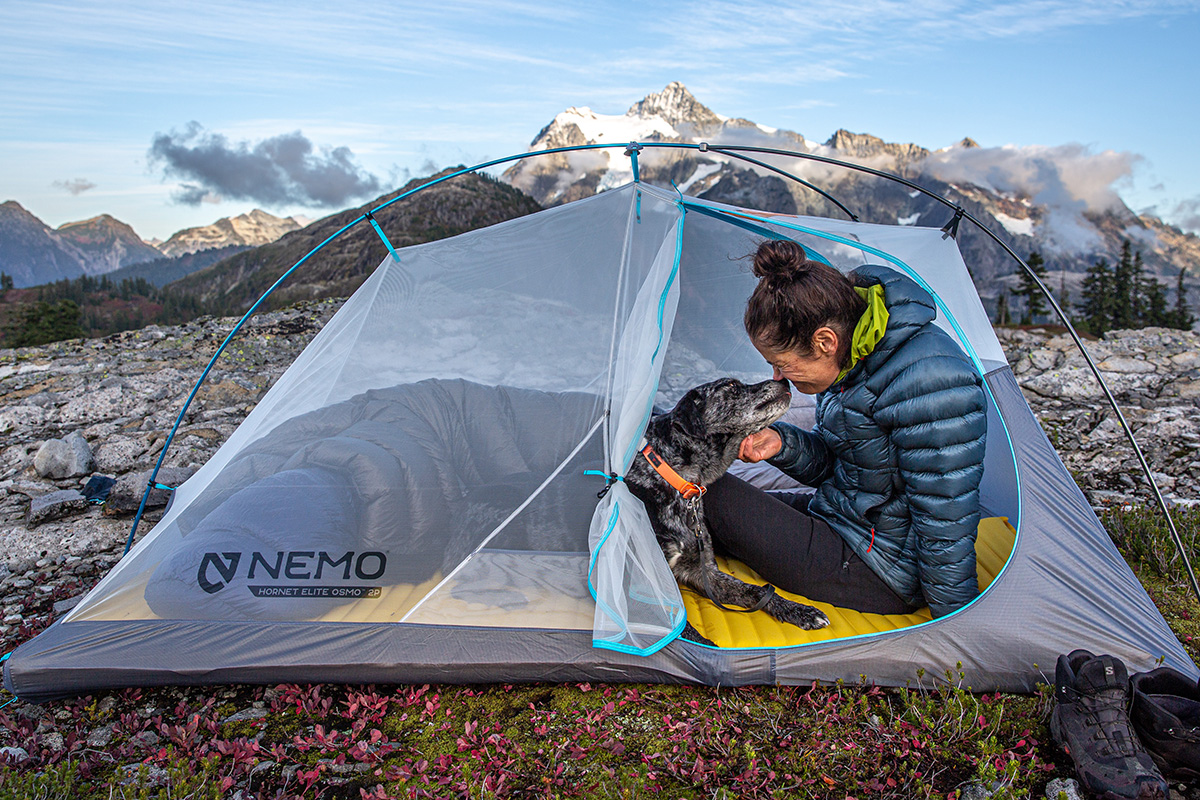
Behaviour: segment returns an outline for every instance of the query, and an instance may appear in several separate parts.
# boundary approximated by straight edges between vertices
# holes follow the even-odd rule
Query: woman
[[[977,597],[975,542],[986,430],[986,404],[978,373],[951,337],[933,323],[936,311],[931,295],[906,276],[883,266],[861,266],[848,277],[829,266],[806,259],[803,248],[791,241],[766,241],[754,256],[754,274],[761,280],[749,299],[743,322],[753,344],[773,368],[775,380],[789,380],[799,391],[817,395],[816,426],[810,433],[781,422],[743,441],[739,457],[749,463],[764,460],[817,491],[812,496],[763,493],[729,474],[711,486],[704,506],[714,541],[779,587],[819,601],[872,613],[907,613],[928,604],[935,618],[954,611]]]

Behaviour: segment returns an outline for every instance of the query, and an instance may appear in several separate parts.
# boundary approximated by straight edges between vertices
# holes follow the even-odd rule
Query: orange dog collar
[[[686,480],[681,476],[655,452],[648,443],[641,451],[642,454],[653,468],[676,490],[687,500],[701,496],[706,492],[706,488]]]

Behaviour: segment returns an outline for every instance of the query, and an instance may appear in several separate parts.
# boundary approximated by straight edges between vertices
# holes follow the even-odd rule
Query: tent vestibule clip
[[[614,472],[610,473],[606,473],[598,470],[584,470],[583,474],[588,475],[596,475],[604,478],[606,483],[604,487],[597,493],[597,498],[602,499],[616,482],[624,480],[624,477],[619,475]]]
[[[951,238],[956,240],[960,222],[963,218],[965,213],[964,209],[960,206],[956,206],[954,216],[940,229],[943,233],[943,239],[947,238]]]
[[[400,263],[400,259],[395,249],[384,233],[381,227],[373,215],[370,211],[365,211],[364,215],[385,245],[388,251],[396,263]]]

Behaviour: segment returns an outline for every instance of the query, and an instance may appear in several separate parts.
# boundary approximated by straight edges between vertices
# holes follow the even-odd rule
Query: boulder
[[[61,479],[89,474],[95,464],[92,452],[86,440],[77,430],[63,439],[51,439],[45,442],[38,451],[34,460],[34,467],[39,476],[55,479]]]
[[[137,458],[146,451],[145,441],[125,437],[115,436],[108,439],[97,448],[95,455],[95,470],[106,473],[123,473],[133,469]]]

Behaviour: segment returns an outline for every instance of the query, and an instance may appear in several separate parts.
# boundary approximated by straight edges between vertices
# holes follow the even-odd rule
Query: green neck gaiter
[[[849,363],[839,374],[834,383],[840,382],[854,367],[860,360],[868,355],[885,335],[889,314],[884,302],[883,285],[875,284],[868,287],[853,287],[867,304],[867,308],[858,321],[852,335]]]

